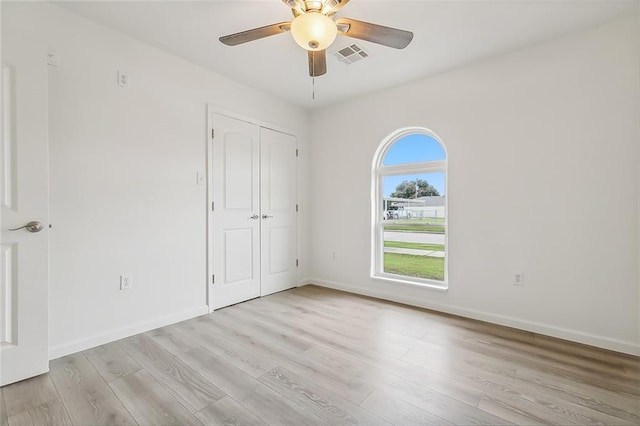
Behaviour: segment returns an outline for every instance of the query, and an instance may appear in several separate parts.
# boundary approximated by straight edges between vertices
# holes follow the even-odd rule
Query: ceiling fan
[[[333,42],[338,34],[349,37],[360,39],[398,49],[402,49],[409,45],[413,38],[413,32],[383,26],[367,22],[346,18],[333,19],[334,15],[347,4],[350,0],[318,0],[314,1],[296,0],[282,0],[292,11],[294,18],[291,22],[283,22],[224,36],[219,39],[224,45],[233,46],[290,31],[296,43],[308,52],[309,73],[311,77],[317,77],[323,75],[327,72],[326,59],[326,50]]]

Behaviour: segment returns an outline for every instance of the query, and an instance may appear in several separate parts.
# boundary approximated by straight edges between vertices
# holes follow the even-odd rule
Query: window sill
[[[412,280],[404,279],[400,276],[388,274],[375,274],[370,277],[376,280],[412,286],[416,287],[427,288],[433,290],[445,292],[448,291],[448,282],[446,281],[442,282],[438,281],[422,279],[418,280]]]

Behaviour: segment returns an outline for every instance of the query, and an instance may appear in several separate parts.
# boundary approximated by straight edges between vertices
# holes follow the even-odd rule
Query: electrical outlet
[[[518,273],[514,274],[514,280],[513,284],[516,286],[524,286],[524,274],[522,273]]]
[[[120,277],[120,290],[126,290],[131,289],[133,284],[132,279],[132,275],[130,274],[122,274]]]
[[[201,185],[201,186],[205,185],[206,176],[204,171],[199,170],[196,174],[196,181],[197,185]]]
[[[336,258],[336,252],[332,252],[332,260],[334,260],[335,262]]]

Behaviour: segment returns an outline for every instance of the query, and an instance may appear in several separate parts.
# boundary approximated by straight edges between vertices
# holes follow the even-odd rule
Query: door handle
[[[270,215],[263,214],[262,217],[262,219],[266,219],[273,218],[273,216],[268,216]]]
[[[44,227],[42,223],[38,221],[32,221],[20,227],[12,229],[7,229],[10,231],[17,231],[23,229],[27,230],[28,232],[35,233],[42,231]]]
[[[260,216],[256,214],[254,214],[254,215],[248,218],[249,219],[256,220],[260,218]]]

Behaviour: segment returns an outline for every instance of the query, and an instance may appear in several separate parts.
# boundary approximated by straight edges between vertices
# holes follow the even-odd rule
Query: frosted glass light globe
[[[291,24],[291,32],[294,39],[302,48],[312,51],[317,51],[324,50],[332,44],[337,35],[337,26],[333,20],[320,12],[315,12],[311,11],[303,14],[295,18]]]

